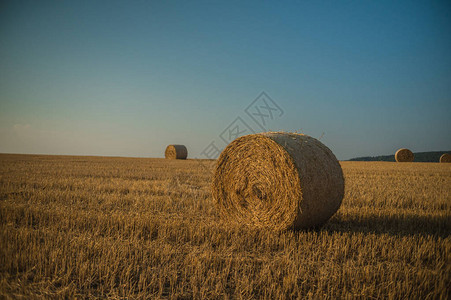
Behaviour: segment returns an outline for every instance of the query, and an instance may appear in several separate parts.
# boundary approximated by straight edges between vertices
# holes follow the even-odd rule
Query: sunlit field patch
[[[312,297],[415,298],[448,298],[451,279],[450,257],[451,253],[450,223],[451,211],[451,164],[427,163],[341,162],[345,178],[345,197],[339,210],[322,228],[314,230],[271,232],[226,223],[219,215],[213,204],[210,192],[212,163],[193,160],[17,155],[0,155],[0,296],[84,297],[173,298],[208,298],[279,299]]]

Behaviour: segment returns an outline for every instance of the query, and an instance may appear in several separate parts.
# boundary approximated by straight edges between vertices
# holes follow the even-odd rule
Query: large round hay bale
[[[400,148],[395,154],[395,160],[398,162],[413,162],[414,158],[414,154],[408,149],[404,148]]]
[[[165,158],[170,159],[186,159],[188,154],[187,149],[184,145],[168,145],[165,151]]]
[[[221,215],[228,221],[260,228],[266,228],[274,230],[282,230],[290,228],[297,229],[316,227],[325,223],[340,207],[344,193],[344,180],[341,167],[335,156],[327,147],[317,140],[306,135],[292,133],[270,132],[243,136],[230,143],[223,151],[218,159],[212,184],[212,195]]]
[[[440,159],[440,163],[451,163],[451,154],[447,153],[443,153],[445,154],[441,155]]]

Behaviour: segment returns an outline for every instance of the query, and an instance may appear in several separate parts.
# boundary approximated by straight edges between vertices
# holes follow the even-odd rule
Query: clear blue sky
[[[291,2],[263,1],[2,1],[0,5],[0,152],[162,157],[167,143],[187,144],[190,157],[196,157],[212,141],[220,141],[219,134],[239,115],[254,129],[256,125],[247,119],[244,110],[263,90],[283,109],[284,114],[271,121],[268,129],[301,132],[320,138],[341,160],[359,156],[390,154],[402,146],[415,151],[451,150],[451,5],[449,1],[307,1]]]

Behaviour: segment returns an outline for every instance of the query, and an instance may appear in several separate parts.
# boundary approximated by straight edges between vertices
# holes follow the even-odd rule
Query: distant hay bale
[[[165,158],[168,159],[186,159],[188,154],[187,149],[184,145],[168,145],[165,151]]]
[[[443,154],[440,158],[440,163],[450,163],[451,161],[451,154],[447,153]]]
[[[243,136],[230,143],[223,151],[218,159],[212,184],[212,195],[222,217],[229,221],[258,228],[266,228],[274,230],[295,229],[304,229],[322,225],[337,211],[341,204],[344,193],[344,180],[341,167],[335,156],[327,147],[317,140],[306,135],[291,133],[270,132]]]
[[[413,162],[414,160],[414,155],[410,150],[405,148],[400,148],[395,154],[395,160],[398,162]]]

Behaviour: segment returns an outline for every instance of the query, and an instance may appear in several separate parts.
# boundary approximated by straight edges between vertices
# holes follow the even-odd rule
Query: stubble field
[[[184,161],[169,161],[161,159],[16,155],[1,154],[0,159],[0,298],[61,297],[104,298],[163,298],[180,299],[203,298],[213,299],[370,298],[449,299],[451,282],[451,164],[425,163],[341,162],[346,182],[345,198],[337,214],[321,229],[304,231],[267,232],[226,224],[219,218],[210,195],[211,170],[214,162]]]

